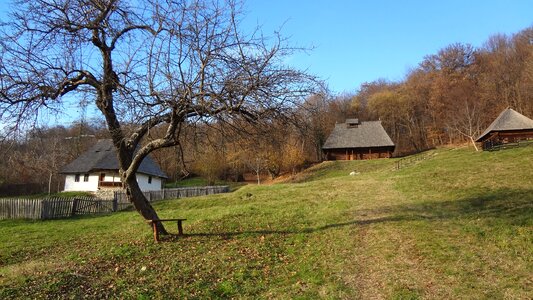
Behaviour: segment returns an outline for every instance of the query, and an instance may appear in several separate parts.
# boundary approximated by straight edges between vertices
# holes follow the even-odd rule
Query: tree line
[[[336,123],[344,122],[346,118],[358,118],[362,120],[380,120],[396,145],[395,155],[399,156],[443,145],[466,143],[471,143],[505,108],[510,107],[527,116],[533,117],[533,26],[511,35],[496,34],[492,36],[479,48],[459,43],[448,45],[435,54],[427,55],[417,67],[410,70],[402,81],[394,82],[381,79],[361,85],[357,92],[334,95],[325,91],[310,96],[293,108],[289,118],[267,122],[255,127],[244,124],[213,123],[194,128],[195,142],[184,142],[177,159],[172,160],[176,165],[173,171],[182,168],[182,174],[187,175],[186,165],[197,174],[203,174],[206,178],[240,180],[244,173],[253,173],[275,178],[284,173],[292,173],[323,159],[322,146]],[[169,155],[161,155],[161,160]],[[190,139],[187,134],[183,139]]]
[[[418,66],[407,73],[404,80],[395,83],[381,80],[363,84],[358,92],[351,96],[352,113],[366,119],[381,119],[385,128],[397,145],[397,152],[419,151],[425,148],[474,140],[505,108],[509,107],[529,117],[533,117],[533,26],[511,35],[498,34],[491,36],[482,47],[476,48],[468,44],[457,43],[446,46],[435,54],[426,56]]]
[[[69,126],[37,127],[17,136],[4,137],[0,142],[0,186],[0,196],[23,195],[37,193],[55,193],[63,190],[64,178],[58,173],[62,167],[73,160],[93,145],[96,139],[107,137],[105,129],[98,125],[92,125],[81,122],[77,122]]]
[[[429,55],[415,68],[409,71],[401,81],[393,82],[381,79],[363,84],[356,92],[334,95],[324,90],[305,98],[301,103],[288,107],[281,118],[268,117],[251,123],[242,119],[219,119],[215,118],[183,123],[177,146],[156,150],[152,155],[172,181],[199,174],[213,184],[218,180],[242,181],[247,174],[259,183],[266,178],[276,178],[283,174],[290,174],[323,159],[321,147],[336,123],[355,117],[364,120],[380,120],[397,146],[395,155],[417,152],[432,147],[473,141],[504,108],[510,107],[527,116],[533,116],[533,26],[511,35],[492,35],[480,48],[458,43],[446,46],[435,54]],[[102,125],[79,122],[66,127],[35,128],[26,132],[23,137],[2,139],[0,150],[4,159],[0,161],[0,184],[32,183],[41,192],[62,190],[63,178],[57,174],[61,167],[71,161],[93,144],[97,138],[110,138],[109,131]],[[170,125],[164,124],[150,129],[142,143],[164,137]]]

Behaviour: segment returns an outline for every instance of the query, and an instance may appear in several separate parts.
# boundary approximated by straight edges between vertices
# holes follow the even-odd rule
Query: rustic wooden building
[[[345,123],[337,124],[328,138],[322,148],[325,155],[325,160],[355,160],[368,159],[387,158],[391,157],[396,147],[382,126],[380,121],[371,121],[361,122],[357,119],[347,119]]]
[[[521,114],[510,108],[507,108],[501,113],[477,139],[476,142],[482,143],[483,149],[485,150],[490,149],[495,146],[526,140],[533,140],[533,120]]]

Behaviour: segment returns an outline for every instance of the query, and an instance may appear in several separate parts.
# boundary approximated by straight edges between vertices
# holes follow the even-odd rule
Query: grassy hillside
[[[497,298],[530,299],[533,294],[533,147],[491,153],[473,151],[469,149],[443,149],[432,151],[430,158],[398,171],[394,170],[395,160],[344,162],[328,162],[316,166],[297,177],[294,182],[267,186],[246,186],[230,194],[167,201],[155,205],[162,217],[185,217],[185,238],[168,237],[159,244],[153,243],[150,231],[135,211],[103,216],[51,221],[0,221],[0,298],[71,298],[78,297],[97,298],[112,297],[146,299],[151,298],[263,298],[416,299]],[[348,176],[351,171],[360,172],[355,176]],[[177,231],[169,224],[169,230]]]

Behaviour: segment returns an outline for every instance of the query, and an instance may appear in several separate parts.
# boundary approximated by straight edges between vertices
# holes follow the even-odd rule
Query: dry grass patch
[[[166,298],[195,299],[239,298],[244,299],[419,299],[501,298],[532,299],[533,239],[532,148],[495,153],[476,153],[467,149],[435,151],[432,158],[398,171],[394,170],[394,160],[325,163],[309,170],[295,183],[243,187],[233,193],[162,202],[155,205],[162,217],[185,217],[185,238],[166,237],[162,243],[154,244],[150,231],[134,211],[113,215],[41,222],[19,221],[0,221],[0,274],[4,274],[0,283],[0,298],[91,298],[162,299]],[[356,176],[347,175],[354,170],[361,172]]]

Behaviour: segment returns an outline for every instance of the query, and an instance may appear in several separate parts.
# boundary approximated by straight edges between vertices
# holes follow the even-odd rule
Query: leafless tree
[[[259,30],[244,34],[240,29],[241,5],[231,0],[159,0],[144,2],[121,0],[16,0],[8,23],[2,24],[0,43],[0,118],[15,128],[29,124],[42,112],[61,111],[62,105],[86,97],[91,98],[104,117],[119,160],[119,170],[126,193],[138,212],[146,219],[157,219],[157,214],[143,195],[136,181],[135,173],[143,159],[156,149],[178,145],[182,126],[189,123],[240,118],[255,120],[273,117],[282,113],[314,89],[314,78],[284,65],[283,58],[297,49],[288,46],[287,41],[279,36],[265,38]],[[163,125],[167,129],[162,137],[150,140],[146,137],[150,130]],[[159,232],[165,233],[164,227],[160,225]]]
[[[266,160],[262,156],[258,155],[254,156],[256,157],[250,157],[246,159],[246,163],[249,168],[255,173],[257,181],[257,184],[260,185],[261,183],[261,171],[265,170]]]
[[[462,105],[458,107],[457,111],[454,113],[454,117],[449,119],[450,120],[447,125],[450,129],[454,130],[463,136],[469,139],[476,151],[479,151],[474,139],[478,135],[480,134],[482,129],[481,124],[482,117],[483,115],[478,103],[475,102],[463,101]]]

